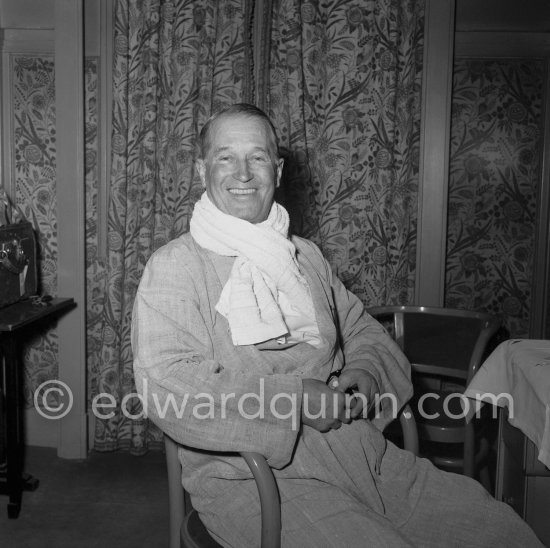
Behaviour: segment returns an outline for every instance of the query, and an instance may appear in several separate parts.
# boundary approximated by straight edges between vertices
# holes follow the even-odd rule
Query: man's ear
[[[280,157],[277,161],[276,174],[276,187],[277,189],[280,185],[281,180],[282,176],[284,163],[284,159]]]
[[[206,168],[205,163],[203,159],[197,159],[195,163],[195,166],[200,178],[203,188],[206,188]]]

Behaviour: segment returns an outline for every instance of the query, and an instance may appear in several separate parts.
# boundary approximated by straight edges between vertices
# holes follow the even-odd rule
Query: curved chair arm
[[[474,348],[470,361],[468,372],[467,383],[469,383],[477,372],[486,357],[485,353],[489,345],[490,340],[498,331],[502,324],[502,317],[498,316],[492,316],[487,313],[484,325]]]
[[[416,422],[411,408],[409,404],[406,404],[399,413],[400,424],[402,429],[404,448],[418,456],[419,454],[419,443]]]
[[[260,499],[261,509],[261,548],[280,548],[281,524],[280,497],[277,485],[273,473],[266,460],[261,454],[250,452],[240,452],[241,456],[245,459],[256,481]]]

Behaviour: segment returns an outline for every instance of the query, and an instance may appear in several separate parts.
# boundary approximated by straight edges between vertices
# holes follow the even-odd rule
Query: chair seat
[[[211,537],[206,528],[200,519],[197,511],[193,509],[183,520],[181,530],[181,543],[184,548],[221,548],[221,545],[219,544]]]
[[[464,457],[462,447],[458,444],[447,444],[443,446],[435,442],[426,441],[423,445],[422,449],[421,457],[429,459],[435,466],[450,471],[460,471],[464,465]],[[490,445],[486,439],[481,438],[476,442],[475,455],[475,461],[476,466],[483,464],[488,458],[490,451]]]
[[[465,420],[460,398],[456,392],[452,392],[436,390],[431,390],[428,397],[425,397],[422,402],[420,397],[415,396],[411,403],[418,426],[424,425],[436,427],[443,430],[458,429],[463,429],[465,425]]]

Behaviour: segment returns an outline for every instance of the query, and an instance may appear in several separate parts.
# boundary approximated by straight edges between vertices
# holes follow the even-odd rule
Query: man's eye
[[[222,156],[218,158],[218,161],[225,162],[229,161],[231,160],[231,156]]]
[[[267,157],[263,155],[256,155],[252,157],[253,162],[254,161],[261,162],[265,162],[267,159]]]

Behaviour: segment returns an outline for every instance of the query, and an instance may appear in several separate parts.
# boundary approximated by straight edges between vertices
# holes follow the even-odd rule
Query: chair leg
[[[181,465],[179,461],[177,444],[168,436],[164,435],[168,476],[169,504],[170,518],[169,522],[170,530],[170,548],[180,548],[180,531],[182,522],[185,515],[185,494],[181,482]]]
[[[464,449],[464,468],[463,473],[467,476],[473,478],[475,477],[475,431],[473,423],[471,421],[466,424],[465,432]]]
[[[493,487],[489,467],[486,463],[479,471],[479,481],[489,493],[494,494]]]

